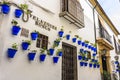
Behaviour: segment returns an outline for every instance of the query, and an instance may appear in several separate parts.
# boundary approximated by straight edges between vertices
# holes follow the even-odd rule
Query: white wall
[[[39,49],[35,47],[36,41],[32,41],[32,46],[31,44],[30,49],[34,49],[38,50],[37,53],[36,57],[34,61],[30,63],[27,59],[27,57],[28,51],[22,51],[21,47],[21,43],[23,39],[30,39],[30,34],[28,38],[27,38],[20,36],[20,32],[18,36],[15,36],[11,35],[11,27],[12,27],[11,23],[12,19],[14,19],[18,21],[21,27],[23,27],[27,29],[31,32],[34,30],[38,30],[41,33],[45,35],[49,36],[49,40],[51,44],[51,45],[47,46],[50,48],[51,47],[53,43],[52,42],[58,37],[57,34],[60,29],[60,26],[64,26],[64,31],[66,35],[69,31],[73,31],[72,32],[71,36],[73,37],[77,34],[83,38],[83,40],[88,40],[93,43],[94,43],[94,28],[92,18],[92,12],[91,8],[90,8],[87,3],[83,2],[82,5],[86,5],[88,6],[82,7],[84,8],[85,18],[85,28],[81,29],[79,29],[63,18],[61,18],[59,17],[60,9],[60,0],[44,0],[46,1],[40,0],[42,1],[36,1],[39,3],[45,8],[46,8],[52,12],[54,13],[49,13],[45,11],[40,8],[33,5],[28,2],[25,2],[29,4],[30,8],[33,12],[32,14],[35,15],[41,19],[52,24],[59,27],[57,31],[54,30],[48,31],[39,27],[35,25],[33,20],[31,19],[26,23],[24,22],[20,19],[16,19],[14,16],[14,9],[17,7],[11,6],[11,10],[9,14],[7,15],[2,15],[2,22],[0,30],[0,49],[1,53],[0,58],[0,80],[61,80],[61,58],[60,58],[58,63],[57,64],[53,64],[51,56],[47,56],[45,62],[41,63],[39,61],[39,53],[40,55]],[[77,64],[78,70],[78,80],[101,80],[100,77],[100,70],[87,67],[80,67],[79,62],[78,60],[78,66]],[[13,59],[8,59],[6,56],[7,52],[6,52],[7,50],[15,41],[19,46],[18,52],[17,53]],[[63,39],[63,43],[64,42],[68,43],[77,47],[77,50],[78,52],[81,47],[76,44],[72,43],[72,40],[66,41],[66,39]],[[25,1],[15,0],[16,3],[22,3]],[[89,15],[86,14],[88,14],[87,10],[90,10]],[[45,2],[46,5],[44,5]]]

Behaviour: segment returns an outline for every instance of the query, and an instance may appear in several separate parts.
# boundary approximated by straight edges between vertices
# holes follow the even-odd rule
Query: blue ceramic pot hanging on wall
[[[84,62],[84,66],[87,66],[88,63],[86,62]]]
[[[23,13],[24,12],[20,9],[15,9],[15,16],[16,18],[20,18],[20,17]]]
[[[59,58],[60,57],[53,57],[53,63],[57,63]]]
[[[36,32],[32,32],[31,34],[31,38],[32,40],[36,40],[38,37],[38,33]]]
[[[22,42],[22,48],[23,50],[27,50],[29,46],[29,43],[27,42]]]
[[[85,42],[82,42],[82,46],[85,46]]]
[[[40,54],[40,58],[39,56],[40,60],[41,61],[43,62],[44,60],[45,62],[46,54]]]
[[[73,43],[75,43],[76,42],[76,38],[72,38]]]
[[[78,45],[82,44],[81,43],[80,39],[79,41],[78,39]]]
[[[12,34],[14,35],[18,35],[18,34],[21,29],[19,26],[13,26],[12,29]]]
[[[70,34],[66,35],[66,39],[69,40],[70,39],[70,35],[68,35]]]
[[[14,58],[15,55],[17,51],[16,49],[8,48],[7,54],[8,52],[8,58]]]
[[[80,66],[84,66],[84,62],[80,62]]]
[[[78,60],[82,60],[82,56],[80,55],[78,55]]]
[[[2,4],[1,11],[3,14],[8,14],[10,11],[10,6],[6,4]]]
[[[35,57],[36,53],[31,52],[31,53],[28,54],[28,57],[29,61],[33,61]]]
[[[89,67],[91,68],[92,67],[92,63],[89,63]]]
[[[54,54],[54,50],[55,49],[51,48],[49,50],[49,55],[53,56],[52,55]]]
[[[59,37],[62,37],[64,33],[63,31],[59,31],[58,33]]]

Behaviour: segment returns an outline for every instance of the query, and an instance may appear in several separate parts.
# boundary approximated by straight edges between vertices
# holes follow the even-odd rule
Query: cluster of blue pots
[[[8,58],[14,58],[15,55],[17,51],[16,49],[8,48],[7,53]]]
[[[87,66],[89,64],[86,62],[82,62],[81,60],[80,65],[81,66]]]
[[[35,52],[32,52],[28,53],[28,60],[30,61],[34,61],[34,60],[36,53]],[[39,59],[41,62],[44,62],[46,57],[46,54],[40,54]]]
[[[8,14],[10,11],[10,6],[7,4],[2,4],[1,7],[1,12],[4,14]],[[16,18],[21,18],[19,17],[23,14],[23,10],[19,9],[15,9],[15,12],[14,13]]]
[[[92,68],[99,68],[101,66],[99,64],[95,64],[89,63],[89,64],[86,62],[81,61],[80,64],[81,67],[85,66],[85,67],[89,66],[90,68],[94,67]]]
[[[10,11],[10,6],[6,4],[2,4],[1,7],[1,12],[4,14],[8,14]]]

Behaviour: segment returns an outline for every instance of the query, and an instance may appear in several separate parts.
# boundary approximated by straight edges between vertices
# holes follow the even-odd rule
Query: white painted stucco
[[[31,32],[34,30],[36,30],[43,34],[48,36],[49,38],[49,42],[52,43],[47,46],[50,48],[51,47],[53,43],[52,42],[58,37],[58,31],[59,31],[61,26],[64,26],[64,31],[66,35],[69,31],[72,31],[71,36],[74,37],[74,35],[78,34],[84,40],[88,40],[92,43],[96,42],[95,41],[94,34],[94,30],[92,9],[84,0],[81,3],[83,7],[84,11],[85,28],[80,29],[72,24],[65,19],[59,17],[60,9],[60,0],[39,0],[41,1],[35,0],[39,4],[45,8],[51,11],[52,13],[47,12],[40,8],[35,6],[28,2],[25,3],[29,4],[29,8],[32,12],[33,10],[32,14],[49,23],[58,27],[58,30],[56,31],[52,29],[50,30],[52,31],[48,31],[39,27],[34,24],[34,20],[30,18],[30,20],[26,23],[24,22],[20,19],[16,19],[14,16],[14,10],[17,8],[13,6],[11,6],[11,10],[9,14],[7,15],[0,14],[0,53],[1,51],[0,60],[0,80],[62,80],[61,69],[62,66],[61,65],[62,58],[60,58],[58,63],[57,64],[53,64],[51,56],[47,56],[45,62],[41,63],[39,61],[39,56],[40,52],[38,48],[35,47],[36,43],[36,41],[32,41],[32,46],[31,44],[30,49],[34,49],[38,50],[34,61],[33,62],[29,62],[27,58],[28,51],[23,51],[21,48],[21,44],[22,40],[30,40],[30,34],[28,38],[21,36],[20,37],[20,32],[18,36],[14,36],[11,34],[11,30],[12,26],[11,23],[12,19],[13,19],[17,20],[21,27],[23,27],[27,29]],[[101,80],[100,72],[99,68],[93,69],[95,68],[84,67],[80,67],[79,62],[81,62],[77,60],[78,78],[78,80]],[[10,48],[13,43],[17,43],[19,46],[18,52],[17,53],[13,59],[8,59],[6,55],[7,55],[7,49]],[[81,47],[74,43],[73,44],[71,40],[67,41],[66,39],[63,39],[62,41],[75,46],[77,47],[77,53]],[[25,2],[22,0],[14,0],[15,3],[19,4]],[[61,43],[60,46],[61,48]]]

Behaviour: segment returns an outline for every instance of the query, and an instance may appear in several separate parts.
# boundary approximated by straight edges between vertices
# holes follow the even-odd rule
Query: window
[[[91,55],[90,51],[87,51],[87,58],[90,59],[91,59]]]
[[[120,46],[118,42],[116,40],[114,36],[113,35],[114,40],[114,44],[116,53],[119,54],[120,54]]]
[[[80,3],[76,0],[61,0],[61,13],[58,15],[61,17],[63,17],[69,21],[73,24],[79,27],[79,28],[83,28],[84,26],[84,15],[83,10]]]
[[[48,43],[48,36],[42,35],[44,34],[39,34],[38,37],[36,45],[36,47],[40,48],[44,48],[47,49]]]

